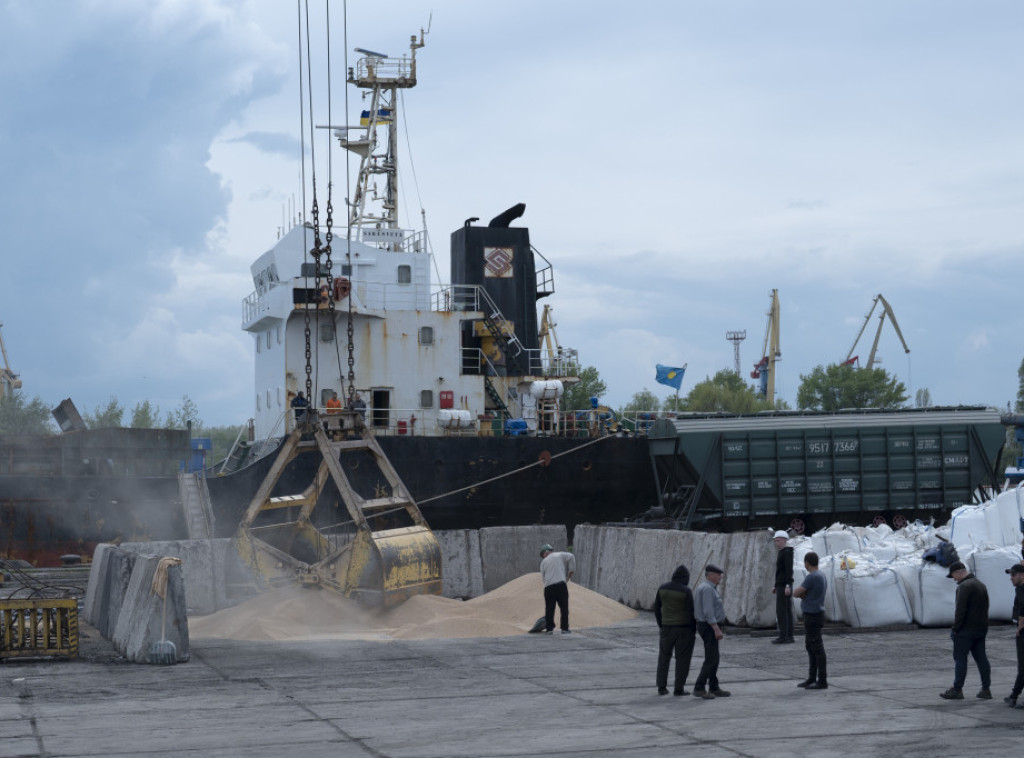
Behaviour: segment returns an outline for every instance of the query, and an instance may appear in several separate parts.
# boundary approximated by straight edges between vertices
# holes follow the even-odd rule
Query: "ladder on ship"
[[[228,454],[222,463],[218,473],[219,474],[231,473],[240,469],[245,459],[248,449],[243,443],[243,437],[248,429],[244,426],[241,427],[231,448]]]
[[[213,535],[213,528],[214,520],[209,492],[205,478],[201,472],[190,473],[181,471],[178,478],[179,484],[179,493],[185,518],[188,539],[211,539]]]

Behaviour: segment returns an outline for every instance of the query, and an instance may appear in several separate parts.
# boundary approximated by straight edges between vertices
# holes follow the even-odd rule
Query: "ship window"
[[[352,266],[348,264],[343,264],[341,268],[341,276],[352,277]]]
[[[335,339],[335,327],[333,323],[322,323],[320,326],[320,338],[321,342],[329,343]]]
[[[404,264],[398,266],[397,273],[397,280],[399,284],[407,284],[411,283],[411,266]]]
[[[433,391],[428,389],[429,390],[422,390],[420,398],[420,408],[433,408]]]
[[[271,340],[271,332],[268,330],[266,333],[266,346],[268,350],[270,349],[272,345]]]
[[[281,343],[281,327],[279,324],[276,328],[276,341],[279,346]]]
[[[271,394],[269,388],[266,392],[266,400],[267,408],[269,409],[271,405]]]
[[[281,387],[277,385],[276,390],[276,403],[279,408],[281,405]]]
[[[419,342],[423,345],[432,345],[434,341],[434,331],[432,326],[422,326],[419,331]]]
[[[261,410],[261,395],[257,392],[256,399],[256,410],[259,411]]]
[[[262,341],[261,337],[257,336],[256,343],[257,354],[262,352]]]

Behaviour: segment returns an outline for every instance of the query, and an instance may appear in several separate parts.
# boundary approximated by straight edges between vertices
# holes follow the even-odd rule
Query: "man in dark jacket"
[[[793,630],[794,626],[792,604],[792,593],[794,549],[787,545],[788,539],[787,532],[780,530],[774,533],[774,543],[777,550],[777,555],[774,585],[772,591],[776,599],[776,610],[779,635],[776,639],[772,640],[772,644],[787,644],[794,643]]]
[[[991,668],[985,652],[985,640],[987,633],[989,609],[989,600],[986,586],[965,568],[962,562],[957,561],[951,565],[947,576],[957,582],[955,606],[955,616],[951,631],[955,672],[953,686],[939,695],[945,699],[963,699],[962,689],[966,678],[968,652],[973,657],[978,668],[982,687],[976,697],[983,699],[991,699]]]
[[[1019,703],[1018,699],[1024,689],[1024,564],[1018,563],[1005,571],[1009,575],[1015,591],[1014,601],[1012,609],[1012,619],[1015,625],[1015,640],[1017,667],[1017,672],[1010,696],[1004,698],[1004,702],[1012,707],[1024,708],[1024,702]]]
[[[689,670],[695,642],[695,621],[693,595],[688,585],[689,571],[685,565],[680,565],[675,570],[670,581],[659,586],[654,605],[654,612],[660,631],[659,655],[656,678],[659,696],[668,694],[667,686],[669,665],[674,651],[676,661],[674,695],[679,696],[688,694],[684,689]]]

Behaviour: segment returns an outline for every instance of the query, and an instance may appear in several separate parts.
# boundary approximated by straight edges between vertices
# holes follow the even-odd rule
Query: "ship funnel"
[[[509,228],[512,222],[522,216],[525,212],[526,207],[524,203],[518,203],[492,219],[487,226],[490,228]]]

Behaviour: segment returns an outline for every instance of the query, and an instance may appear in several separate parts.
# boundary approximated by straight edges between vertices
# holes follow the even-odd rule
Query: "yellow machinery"
[[[272,586],[289,583],[326,588],[357,599],[371,606],[392,606],[415,594],[441,594],[441,548],[410,494],[356,410],[330,414],[307,414],[316,422],[302,424],[287,438],[268,474],[250,504],[236,535],[236,546],[243,560]],[[341,462],[342,456],[360,452],[371,456],[390,486],[390,495],[366,499],[355,491]],[[334,483],[351,517],[353,529],[341,535],[314,527],[310,518],[329,477]],[[270,496],[289,463],[301,455],[319,455],[321,460],[313,482],[300,495]]]
[[[767,400],[774,405],[775,399],[776,371],[776,363],[781,358],[780,341],[780,307],[777,289],[772,289],[770,308],[767,313],[768,317],[763,350],[763,356],[754,367],[751,378],[760,379],[760,384],[758,391]]]
[[[874,299],[871,307],[857,336],[846,357],[844,364],[852,365],[858,362],[860,356],[854,355],[854,351],[869,322],[876,307],[881,303],[882,308],[879,318],[879,322],[873,341],[868,360],[864,367],[869,370],[873,368],[874,364],[881,361],[876,356],[879,341],[886,317],[888,316],[899,338],[905,353],[909,354],[910,350],[903,336],[892,308],[882,294],[878,294]]]

